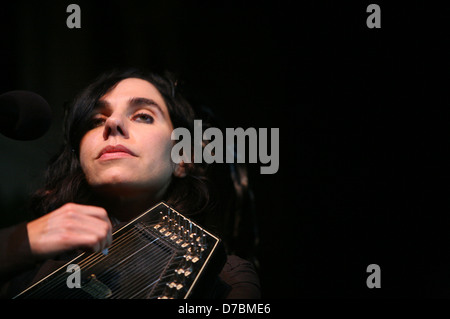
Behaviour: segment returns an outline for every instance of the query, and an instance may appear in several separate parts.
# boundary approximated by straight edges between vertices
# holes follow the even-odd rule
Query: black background
[[[280,128],[280,168],[275,175],[259,175],[260,164],[250,164],[251,180],[256,196],[261,240],[259,255],[262,289],[264,298],[337,297],[448,297],[450,293],[449,226],[449,163],[447,78],[449,74],[445,9],[412,1],[397,4],[377,2],[381,8],[381,29],[369,29],[366,25],[368,2],[306,1],[236,2],[182,1],[77,1],[81,8],[81,29],[68,29],[66,25],[68,0],[57,3],[19,1],[0,7],[0,93],[21,88],[39,93],[49,101],[55,113],[50,132],[36,141],[20,142],[0,136],[1,160],[0,196],[4,226],[23,220],[22,205],[31,190],[39,184],[45,164],[61,143],[62,106],[102,71],[119,66],[164,67],[178,73],[183,80],[183,88],[191,96],[214,109],[229,127]],[[381,268],[381,289],[369,289],[366,285],[368,264],[378,264]]]

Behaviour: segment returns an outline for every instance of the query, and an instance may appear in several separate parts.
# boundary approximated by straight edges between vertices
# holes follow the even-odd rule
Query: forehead
[[[153,84],[145,80],[136,78],[128,78],[121,81],[110,91],[100,98],[100,101],[105,101],[109,104],[113,105],[117,103],[121,103],[126,102],[133,98],[146,98],[152,100],[161,107],[162,111],[168,116],[168,110],[166,105],[162,96]]]

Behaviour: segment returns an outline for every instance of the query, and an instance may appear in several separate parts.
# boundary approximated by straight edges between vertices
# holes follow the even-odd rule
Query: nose
[[[126,122],[123,116],[113,114],[107,118],[106,123],[105,121],[103,136],[106,141],[110,136],[120,136],[124,138],[129,138],[129,134]]]

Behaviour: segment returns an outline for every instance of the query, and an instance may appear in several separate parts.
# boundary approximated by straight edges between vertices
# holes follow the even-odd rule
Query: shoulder
[[[226,298],[234,299],[249,298],[247,299],[261,298],[259,278],[253,264],[246,260],[234,255],[229,255],[225,264],[219,276],[221,280],[227,284],[232,288]]]

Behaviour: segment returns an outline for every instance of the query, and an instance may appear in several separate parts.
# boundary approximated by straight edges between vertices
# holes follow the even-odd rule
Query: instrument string
[[[121,281],[127,281],[117,289],[114,292],[113,296],[119,298],[122,293],[126,295],[131,290],[135,290],[142,285],[147,286],[149,281],[153,281],[159,277],[160,277],[161,270],[165,268],[170,256],[167,251],[165,254],[154,254],[153,248],[149,250],[151,251],[142,253],[137,260],[137,262],[131,265],[128,263],[123,265],[125,269],[131,266],[135,269],[139,268],[139,271],[131,272],[129,276],[125,276],[125,278]],[[144,260],[149,260],[149,257],[151,257],[152,262],[149,264]],[[111,276],[104,278],[101,279],[109,280]],[[146,255],[153,255],[154,256],[148,256]],[[130,263],[134,262],[130,260]]]
[[[118,237],[117,239],[113,240],[112,245],[108,248],[109,252],[108,255],[110,255],[116,248],[120,248],[120,247],[123,243],[127,241],[127,239],[134,235],[131,229],[129,231]],[[83,269],[90,265],[94,263],[103,257],[107,257],[100,253],[96,253],[89,256],[83,260],[79,263],[80,268]]]
[[[155,237],[152,241],[146,244],[142,247],[126,247],[126,251],[135,251],[133,254],[129,255],[122,259],[110,264],[114,265],[103,273],[99,273],[96,275],[106,281],[110,279],[110,274],[114,275],[116,269],[120,267],[122,263],[126,262],[128,259],[132,258],[146,248],[150,248],[148,254],[149,252],[152,261],[151,268],[154,270],[145,272],[147,276],[145,277],[154,277],[161,273],[161,269],[167,258],[163,258],[171,251],[167,248],[165,250],[160,247],[156,251],[157,245],[150,246],[161,238]],[[136,246],[131,242],[143,234],[136,233],[138,234],[127,234],[126,236],[122,236],[120,243],[116,244],[116,246],[124,247],[125,244]],[[83,264],[84,269],[92,267],[100,261],[100,259],[105,259],[114,254],[114,250],[112,248],[107,256],[103,256],[99,254],[98,258],[91,258],[88,263]],[[128,287],[133,288],[134,282],[140,280],[140,276],[135,276],[134,280],[130,280],[133,278],[128,278]],[[148,260],[148,256],[143,256],[141,252],[139,260],[137,261]],[[115,291],[114,295],[119,295],[121,291]],[[148,282],[146,279],[142,282]],[[136,268],[139,265],[135,264]],[[145,278],[141,278],[142,281]]]
[[[132,229],[126,233],[115,240],[114,240],[112,245],[109,249],[109,253],[106,256],[101,253],[97,253],[87,258],[81,263],[79,265],[82,269],[95,264],[101,260],[106,259],[111,256],[113,256],[116,249],[131,249],[127,246],[134,243],[132,240],[142,235]]]
[[[131,229],[126,232],[118,237],[113,243],[110,250],[110,254],[116,248],[124,247],[126,244],[130,244],[130,239],[138,235]],[[79,263],[80,269],[85,270],[91,266],[93,266],[101,260],[104,256],[100,253],[96,253],[89,256],[83,260]],[[51,284],[47,285],[40,286],[42,287],[38,289],[33,293],[43,292],[44,293],[48,293],[48,290],[52,288]],[[56,281],[60,281],[64,280],[68,273],[63,273],[55,278]]]

